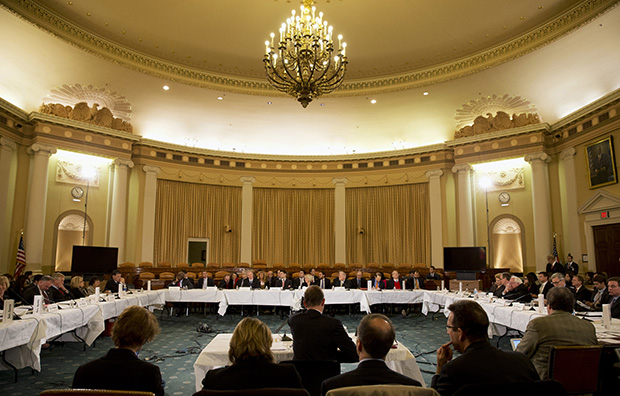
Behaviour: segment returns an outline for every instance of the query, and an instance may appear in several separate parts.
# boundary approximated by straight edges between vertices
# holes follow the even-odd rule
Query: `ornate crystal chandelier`
[[[271,33],[271,40],[265,42],[266,50],[264,61],[267,76],[271,84],[278,90],[294,97],[301,103],[304,108],[314,99],[324,94],[328,94],[338,88],[342,83],[346,69],[347,62],[346,53],[346,43],[342,43],[342,36],[338,35],[338,50],[334,56],[334,45],[332,39],[332,26],[328,26],[327,21],[323,21],[323,12],[317,14],[312,0],[304,0],[300,15],[296,15],[296,11],[292,10],[292,16],[281,25],[279,43],[274,47],[275,34]]]

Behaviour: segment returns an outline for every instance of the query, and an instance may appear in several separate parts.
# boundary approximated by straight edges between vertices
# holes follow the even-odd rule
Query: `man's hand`
[[[437,369],[436,373],[439,374],[443,366],[444,365],[452,359],[453,353],[451,347],[450,349],[451,342],[448,343],[443,345],[437,350]]]

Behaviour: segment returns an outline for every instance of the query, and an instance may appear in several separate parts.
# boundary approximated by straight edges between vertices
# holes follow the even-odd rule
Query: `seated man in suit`
[[[333,287],[341,287],[350,288],[348,280],[346,279],[347,275],[344,271],[340,270],[338,273],[338,278],[333,281],[332,283]]]
[[[575,302],[572,292],[567,287],[553,287],[547,294],[547,307],[549,315],[533,319],[528,323],[526,331],[516,350],[523,353],[531,360],[542,380],[546,380],[548,376],[548,367],[550,351],[552,346],[589,345],[597,345],[597,339],[595,329],[591,322],[578,318],[572,314]]]
[[[68,300],[72,299],[69,291],[64,285],[65,275],[61,273],[54,273],[52,276],[52,283],[50,288],[48,289],[48,293],[53,302],[59,302]]]
[[[429,273],[426,277],[426,279],[431,280],[440,280],[443,278],[439,274],[435,272],[436,268],[435,267],[431,265],[429,268]]]
[[[586,311],[588,307],[584,302],[590,301],[592,296],[592,292],[583,285],[585,280],[583,276],[577,275],[572,278],[573,291],[575,298],[575,311]]]
[[[387,281],[387,284],[386,289],[396,289],[401,290],[405,289],[404,281],[401,277],[400,279],[400,273],[399,275],[398,271],[394,270],[391,275],[393,277]]]
[[[410,271],[410,275],[408,279],[406,280],[405,284],[405,288],[408,289],[414,290],[415,289],[424,289],[424,281],[422,277],[420,275],[419,271],[415,270],[416,271]]]
[[[183,271],[179,271],[176,275],[176,279],[168,287],[179,287],[182,289],[193,289],[193,284],[186,277],[186,273]],[[172,304],[174,308],[174,316],[181,316],[182,312],[188,308],[188,302],[173,302]]]
[[[318,277],[315,281],[315,285],[319,286],[322,289],[331,289],[331,283],[329,278],[326,278],[325,274],[322,270],[318,272]]]
[[[363,276],[363,272],[359,269],[356,273],[356,278],[352,280],[349,281],[350,288],[353,289],[362,289],[362,288],[366,289],[367,287],[367,281]]]
[[[546,271],[542,271],[538,273],[539,284],[540,283],[539,289],[537,294],[532,294],[532,298],[537,298],[539,294],[543,294],[545,298],[546,298],[549,291],[553,286],[549,280],[549,275]]]
[[[352,386],[387,384],[396,384],[416,386],[421,386],[420,382],[390,369],[385,363],[385,359],[395,341],[395,332],[391,322],[387,317],[381,314],[369,314],[362,319],[358,327],[356,346],[359,357],[359,363],[357,368],[349,372],[328,379],[322,382],[321,394],[325,395],[329,390]]]
[[[113,270],[112,272],[111,279],[108,280],[103,290],[104,292],[111,293],[109,292],[114,293],[118,292],[118,286],[123,283],[121,283],[122,276],[120,271],[118,270]]]
[[[534,367],[527,357],[517,352],[509,352],[500,350],[491,345],[488,340],[488,330],[489,322],[487,314],[478,303],[468,300],[461,300],[452,304],[447,308],[450,312],[446,327],[450,342],[441,346],[437,351],[437,366],[436,375],[432,377],[431,387],[435,389],[443,396],[451,395],[464,385],[494,382],[506,384],[513,382],[530,382],[538,380],[538,375]],[[453,353],[449,345],[462,354],[458,358],[452,359]]]
[[[215,286],[214,280],[212,278],[208,277],[208,275],[207,271],[202,271],[200,279],[198,279],[198,289],[204,289],[208,287],[212,287]]]
[[[336,319],[323,314],[325,299],[322,289],[316,285],[312,285],[305,290],[303,303],[307,311],[292,316],[288,321],[293,339],[293,360],[328,360],[351,363],[357,361],[357,353],[355,345],[345,330],[341,322]]]
[[[255,276],[254,278],[254,274],[252,270],[248,270],[246,273],[246,277],[242,279],[240,286],[241,287],[249,287],[253,289],[261,288],[260,287],[260,282]]]
[[[500,298],[504,297],[506,293],[506,289],[508,286],[511,278],[511,274],[508,272],[502,272],[500,275],[500,283],[499,287],[495,290],[494,295],[495,297]]]
[[[608,281],[608,286],[609,298],[608,302],[611,306],[611,314],[612,318],[620,319],[620,277],[611,277]]]
[[[598,311],[602,311],[602,304],[606,304],[609,298],[609,293],[607,289],[607,281],[605,276],[600,274],[593,277],[593,282],[594,286],[594,290],[590,301],[584,302],[591,310]]]
[[[48,275],[43,275],[36,284],[34,284],[25,290],[23,296],[25,301],[29,304],[33,304],[35,294],[43,296],[43,304],[49,304],[53,302],[48,293],[48,291],[51,286],[52,282],[52,278]]]
[[[220,289],[234,289],[234,284],[231,278],[231,276],[230,274],[226,274],[223,279],[219,282],[218,287]]]
[[[503,297],[508,300],[510,300],[521,303],[530,302],[532,298],[529,293],[528,289],[523,283],[522,279],[516,276],[512,276],[508,284],[506,293]]]
[[[305,287],[309,286],[306,281],[305,278],[306,275],[304,270],[300,270],[297,278],[293,280],[293,288],[296,289],[302,289],[300,288]]]

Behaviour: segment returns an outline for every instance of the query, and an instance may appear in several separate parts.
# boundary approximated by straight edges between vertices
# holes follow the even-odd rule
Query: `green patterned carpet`
[[[169,317],[164,315],[160,322],[162,332],[153,342],[146,345],[140,354],[141,359],[147,358],[159,366],[166,384],[166,395],[192,395],[195,391],[193,365],[201,349],[207,345],[215,335],[232,331],[241,317],[237,315],[217,318],[215,314],[205,315],[193,313],[186,317]],[[84,352],[81,343],[67,343],[55,346],[41,352],[42,371],[33,375],[30,369],[19,370],[19,383],[13,383],[13,373],[6,370],[0,372],[0,394],[4,396],[18,395],[34,396],[46,389],[70,388],[74,372],[81,364],[98,358],[105,354],[112,345],[111,338],[100,336],[94,347],[90,347]],[[442,315],[430,316],[426,317],[420,314],[411,314],[405,318],[398,315],[390,316],[395,327],[398,340],[410,349],[416,357],[426,383],[430,384],[436,358],[435,352],[438,347],[449,340],[445,330],[446,318]],[[336,315],[352,333],[359,322],[361,315],[343,315]],[[282,321],[279,316],[269,315],[259,316],[273,331],[281,325]],[[214,329],[214,333],[199,333],[195,330],[200,323],[207,323]],[[343,364],[342,371],[348,371],[354,368],[356,364]],[[502,343],[502,348],[508,348],[508,343]],[[159,319],[159,310],[156,314]]]

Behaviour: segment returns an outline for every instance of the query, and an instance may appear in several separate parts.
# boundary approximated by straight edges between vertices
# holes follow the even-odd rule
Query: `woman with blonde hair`
[[[138,391],[152,392],[157,396],[164,396],[161,373],[159,367],[138,358],[138,354],[144,344],[153,340],[160,330],[157,320],[153,314],[143,307],[131,306],[126,308],[116,320],[112,332],[112,339],[116,348],[111,348],[104,357],[80,366],[76,372],[73,381],[73,389],[92,389]]]
[[[9,279],[5,276],[0,276],[0,309],[4,308],[3,307],[4,302],[5,298],[6,300],[5,293],[8,289],[10,285]]]
[[[71,278],[69,291],[72,298],[75,299],[83,298],[88,296],[88,292],[84,287],[84,280],[82,276],[75,276]]]
[[[274,357],[271,351],[273,339],[271,331],[262,321],[252,318],[243,318],[235,328],[229,346],[229,359],[233,365],[208,371],[202,382],[203,388],[209,390],[235,390],[269,388],[302,388],[301,379],[294,366],[285,364],[281,365],[274,363]]]

